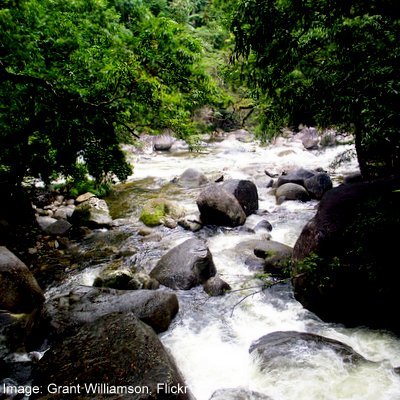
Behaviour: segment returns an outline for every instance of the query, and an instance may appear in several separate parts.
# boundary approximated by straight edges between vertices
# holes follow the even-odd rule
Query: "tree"
[[[39,176],[46,182],[59,173],[67,177],[81,177],[83,169],[99,181],[114,175],[124,180],[132,171],[119,147],[120,134],[126,132],[136,135],[136,130],[143,126],[156,133],[170,127],[182,136],[190,134],[190,116],[194,109],[212,100],[214,88],[201,66],[202,49],[198,41],[191,38],[186,28],[165,17],[156,17],[141,0],[118,0],[112,5],[107,0],[76,0],[66,2],[62,0],[4,0],[0,7],[0,180],[9,182],[12,187],[20,185],[25,176]]]
[[[242,0],[236,8],[232,22],[232,29],[236,37],[235,60],[241,62],[243,72],[249,85],[255,88],[264,111],[265,126],[276,128],[283,125],[317,124],[322,127],[333,126],[355,131],[356,147],[361,171],[366,179],[400,172],[399,98],[400,30],[399,7],[394,0],[313,1],[299,0]]]

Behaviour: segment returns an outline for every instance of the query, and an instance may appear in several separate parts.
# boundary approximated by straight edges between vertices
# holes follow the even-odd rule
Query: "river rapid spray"
[[[222,174],[226,178],[250,179],[257,184],[260,200],[260,209],[269,211],[266,216],[250,216],[245,224],[251,227],[264,218],[269,220],[273,227],[271,239],[293,246],[306,222],[315,214],[317,202],[288,202],[278,205],[266,186],[267,179],[264,169],[276,174],[294,167],[313,168],[322,167],[330,172],[332,178],[358,169],[354,158],[333,170],[329,166],[338,154],[351,149],[351,145],[329,147],[319,151],[306,151],[300,141],[280,139],[274,146],[261,147],[253,143],[242,143],[232,139],[207,145],[201,153],[192,152],[143,154],[134,156],[135,172],[128,182],[117,186],[114,194],[107,200],[119,230],[132,234],[130,241],[123,242],[125,247],[133,246],[138,251],[135,257],[135,264],[149,272],[163,253],[190,237],[200,237],[206,240],[212,254],[219,275],[232,286],[233,292],[221,297],[208,297],[200,287],[187,291],[177,291],[181,310],[166,333],[161,335],[162,342],[170,350],[197,400],[208,400],[216,389],[240,387],[261,392],[276,400],[400,400],[400,379],[393,371],[393,367],[400,366],[400,340],[387,333],[364,329],[348,329],[338,325],[325,323],[303,308],[294,298],[289,284],[280,284],[257,294],[259,282],[244,263],[243,255],[237,248],[238,244],[249,239],[263,239],[268,232],[248,233],[238,229],[203,229],[195,234],[179,228],[172,230],[162,227],[154,229],[160,233],[159,241],[141,242],[137,232],[141,225],[138,219],[141,206],[149,198],[160,196],[179,202],[189,214],[197,212],[196,199],[200,189],[183,189],[169,182],[188,168],[197,168],[212,179]],[[274,368],[260,372],[258,361],[248,353],[251,343],[267,333],[283,330],[292,330],[316,333],[344,342],[375,364],[345,365],[337,354],[323,351],[315,355],[306,347],[293,348],[286,360]],[[65,285],[86,284],[91,285],[102,265],[88,268],[68,281]],[[307,361],[301,369],[290,360],[295,353]],[[251,293],[255,294],[240,302],[243,297]]]

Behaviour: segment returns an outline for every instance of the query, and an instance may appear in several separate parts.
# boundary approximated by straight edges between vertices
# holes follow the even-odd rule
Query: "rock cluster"
[[[301,168],[284,175],[279,176],[276,185],[276,190],[275,194],[278,204],[280,204],[286,200],[297,200],[305,202],[312,198],[320,200],[326,192],[332,188],[332,182],[328,174],[322,171],[312,171]]]

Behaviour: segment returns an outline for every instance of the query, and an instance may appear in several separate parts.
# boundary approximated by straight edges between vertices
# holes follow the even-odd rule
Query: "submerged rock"
[[[0,246],[0,309],[7,310],[14,313],[29,313],[36,309],[41,307],[45,300],[43,292],[36,280],[25,264],[4,246]]]
[[[56,340],[38,363],[34,375],[33,385],[37,385],[43,388],[55,387],[59,386],[63,388],[80,386],[79,395],[75,392],[71,393],[72,398],[78,398],[83,400],[102,399],[117,399],[126,398],[146,400],[164,400],[173,399],[184,400],[191,399],[191,395],[183,380],[174,361],[162,345],[154,331],[148,326],[139,320],[132,313],[122,314],[112,314],[100,319],[95,320],[73,329],[63,338]],[[57,390],[54,395],[43,389],[44,393],[30,397],[36,399],[64,399],[68,396],[61,390]],[[159,384],[163,384],[182,388],[183,393],[173,394],[163,390],[166,386],[160,388]],[[103,385],[103,391],[99,388],[93,392],[88,389],[88,384]]]
[[[57,296],[47,301],[45,308],[48,315],[51,318],[53,327],[58,335],[72,326],[80,325],[87,322],[92,322],[109,314],[117,312],[122,313],[127,313],[131,312],[141,320],[149,325],[157,332],[162,332],[167,330],[172,320],[179,310],[179,306],[176,294],[163,291],[145,290],[123,291],[118,291],[110,289],[102,289],[86,287],[80,287],[68,293]]]
[[[183,172],[177,180],[178,184],[184,187],[191,188],[198,187],[208,183],[208,179],[207,178],[203,173],[196,169],[192,168],[188,168]]]
[[[204,241],[197,239],[190,239],[173,248],[163,256],[158,262],[155,268],[151,271],[150,276],[158,281],[163,285],[175,289],[182,289],[187,290],[204,282],[216,274],[216,270],[214,264],[212,256]]]
[[[322,352],[331,351],[340,356],[345,363],[355,363],[364,362],[368,361],[349,346],[339,341],[315,334],[295,331],[276,331],[264,336],[252,343],[250,347],[249,352],[257,357],[261,370],[266,370],[286,366],[299,368],[313,365],[310,357],[318,355]]]
[[[272,400],[270,397],[261,393],[242,388],[229,388],[225,389],[220,389],[214,392],[209,400]]]

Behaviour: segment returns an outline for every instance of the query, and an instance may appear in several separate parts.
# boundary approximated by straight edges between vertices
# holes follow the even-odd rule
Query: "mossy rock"
[[[117,289],[124,290],[128,289],[130,280],[134,277],[130,270],[122,269],[124,270],[107,271],[103,271],[94,281],[93,286],[98,287],[105,287]]]
[[[166,218],[171,218],[177,220],[185,215],[184,210],[180,206],[173,202],[162,198],[157,198],[148,200],[144,205],[141,212],[140,219],[145,225],[150,226],[155,226],[163,224]]]

